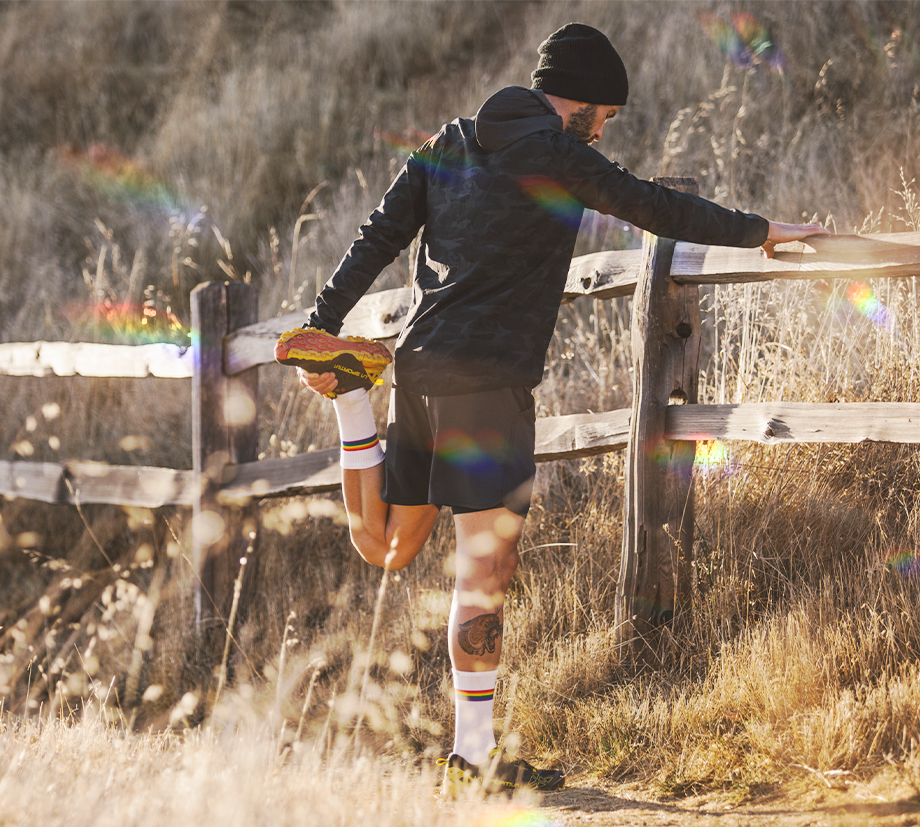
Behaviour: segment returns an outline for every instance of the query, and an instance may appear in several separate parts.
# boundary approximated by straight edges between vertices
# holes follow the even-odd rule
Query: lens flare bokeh
[[[694,463],[694,471],[705,473],[716,471],[723,472],[732,470],[732,461],[727,443],[717,440],[707,440],[697,442]]]
[[[743,68],[752,68],[758,65],[765,65],[781,74],[785,63],[783,56],[770,31],[753,15],[747,12],[736,12],[731,15],[731,25],[718,15],[711,12],[705,12],[698,15],[701,25],[719,51],[736,65]]]
[[[871,287],[862,283],[856,283],[849,287],[846,294],[846,298],[855,309],[875,324],[890,330],[892,324],[891,316],[888,310]]]
[[[103,144],[92,144],[84,150],[69,146],[59,147],[57,156],[73,173],[103,195],[121,200],[139,208],[150,208],[166,212],[177,212],[187,207],[169,185],[148,170],[141,164],[118,150]]]
[[[435,453],[450,464],[468,473],[488,475],[499,469],[509,453],[509,442],[496,432],[488,430],[475,433],[471,435],[458,429],[450,429],[440,435],[434,447]]]
[[[916,552],[911,550],[900,550],[890,556],[887,562],[887,567],[892,571],[903,576],[916,576],[920,571],[920,558]]]
[[[814,291],[829,311],[836,314],[842,323],[848,321],[854,312],[860,315],[877,326],[893,332],[895,328],[894,320],[891,313],[871,286],[859,281],[848,286],[843,295],[837,294],[831,286],[825,283],[819,283],[814,286]]]
[[[419,130],[414,129],[402,134],[395,133],[380,129],[377,129],[374,134],[379,139],[389,148],[406,157],[418,148],[423,146],[430,138],[431,136]]]
[[[549,818],[547,814],[537,811],[515,806],[507,806],[488,811],[475,820],[474,827],[562,827],[559,823]]]
[[[734,464],[730,454],[728,444],[719,440],[711,440],[701,439],[696,441],[692,470],[694,473],[725,472],[734,470]],[[674,455],[672,448],[674,444],[671,440],[660,439],[649,443],[646,447],[646,454],[654,463],[663,467],[672,467],[676,459],[684,462]],[[689,475],[690,469],[686,468],[682,470]]]
[[[74,325],[93,329],[98,339],[118,343],[142,344],[160,342],[186,345],[190,342],[188,329],[175,314],[170,306],[157,307],[154,302],[146,302],[141,305],[106,298],[95,304],[70,303],[64,309],[64,316]]]
[[[533,176],[520,179],[519,184],[524,192],[546,211],[571,228],[578,229],[581,223],[583,208],[581,204],[556,182],[540,176]]]
[[[417,131],[402,135],[378,130],[376,135],[400,155],[411,155],[437,180],[448,183],[473,178],[483,181],[489,175],[484,169],[472,167],[465,156],[440,150],[436,153],[432,151],[433,138],[424,138],[420,145],[415,142],[422,135]],[[519,179],[518,184],[523,192],[550,214],[570,228],[579,229],[585,208],[557,182],[543,176],[528,176]]]

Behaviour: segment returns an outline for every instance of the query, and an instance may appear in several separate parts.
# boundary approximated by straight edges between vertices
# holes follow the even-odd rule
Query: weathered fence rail
[[[675,440],[757,441],[766,444],[891,442],[920,445],[920,403],[813,403],[767,402],[718,405],[671,406],[666,410],[664,438]],[[196,496],[193,471],[141,466],[120,466],[91,462],[53,462],[0,461],[0,494],[54,504],[105,503],[153,508],[169,505],[191,506]],[[234,477],[220,486],[220,498],[229,504],[249,499],[328,492],[340,487],[339,450],[331,448],[286,458],[268,459],[237,465]],[[586,457],[626,448],[629,438],[630,411],[626,409],[595,414],[578,414],[538,419],[536,455],[537,462]]]
[[[195,471],[138,466],[118,466],[92,462],[64,462],[0,461],[0,494],[55,504],[104,503],[154,508],[169,505],[193,505],[196,497]],[[232,470],[233,476],[218,486],[218,498],[227,503],[238,503],[260,498],[325,492],[340,488],[339,449],[331,448],[284,458],[275,458],[237,464]],[[589,456],[624,448],[628,441],[630,411],[620,410],[597,414],[577,414],[538,419],[536,457],[538,462]]]
[[[192,378],[193,372],[192,349],[171,344],[117,345],[90,343],[39,342],[0,344],[0,374],[15,376],[65,376],[146,378],[150,377],[177,378]]]
[[[696,442],[703,440],[756,440],[764,443],[881,441],[920,444],[920,403],[807,404],[783,401],[735,405],[695,405],[698,373],[699,305],[695,285],[765,281],[769,279],[864,279],[920,275],[920,233],[819,237],[777,247],[775,258],[767,259],[757,250],[710,247],[649,238],[643,250],[601,252],[573,260],[564,299],[636,296],[633,330],[635,384],[633,409],[537,419],[537,461],[582,457],[627,448],[626,514],[616,621],[621,644],[642,640],[673,612],[685,587],[682,571],[692,542],[692,465]],[[188,470],[66,462],[0,461],[0,494],[52,503],[107,503],[145,506],[184,505],[194,507],[193,542],[199,576],[218,611],[225,614],[239,550],[253,531],[243,511],[260,498],[331,491],[341,484],[336,447],[288,458],[257,461],[253,417],[258,390],[256,367],[273,362],[273,345],[279,334],[304,322],[304,312],[258,322],[255,289],[239,284],[207,284],[193,290],[193,335],[197,346],[186,349],[168,345],[123,346],[37,342],[0,344],[0,374],[19,376],[105,376],[191,378],[193,389],[193,468]],[[408,310],[411,290],[404,288],[366,295],[347,318],[343,332],[386,339],[398,335]],[[655,462],[649,462],[647,446],[655,446]]]

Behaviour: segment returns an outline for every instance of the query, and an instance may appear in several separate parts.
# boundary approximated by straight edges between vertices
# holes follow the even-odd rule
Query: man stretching
[[[625,66],[605,35],[589,26],[571,22],[542,42],[531,88],[507,87],[487,100],[473,119],[459,118],[446,125],[411,156],[321,292],[305,330],[283,336],[276,352],[279,361],[299,366],[301,384],[332,398],[340,430],[343,491],[352,542],[366,562],[396,570],[411,563],[429,536],[442,505],[451,508],[456,529],[456,581],[447,629],[455,695],[455,741],[446,765],[445,784],[450,791],[477,778],[487,791],[524,785],[549,790],[564,786],[562,771],[536,769],[497,750],[493,728],[492,703],[502,645],[504,596],[518,562],[517,544],[530,503],[534,473],[535,411],[532,390],[540,382],[584,208],[612,215],[659,236],[703,244],[771,249],[775,244],[825,232],[820,226],[777,224],[636,178],[591,147],[628,98]],[[367,392],[390,358],[378,342],[336,339],[344,318],[382,271],[421,231],[408,319],[397,341],[385,456],[378,441]]]

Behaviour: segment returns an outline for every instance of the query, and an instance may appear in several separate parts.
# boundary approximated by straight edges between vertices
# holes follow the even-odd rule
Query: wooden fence
[[[735,405],[696,405],[700,332],[698,286],[782,279],[861,279],[920,275],[920,233],[821,236],[777,247],[775,257],[767,260],[759,250],[711,247],[648,237],[642,250],[600,252],[574,259],[569,273],[564,300],[635,296],[632,329],[635,386],[632,409],[537,419],[536,461],[576,458],[627,448],[624,534],[615,620],[619,644],[635,648],[671,617],[686,588],[693,522],[692,468],[697,440],[754,440],[766,443],[879,441],[920,444],[920,403],[807,404],[783,401]],[[37,342],[0,344],[0,374],[24,376],[66,375],[191,378],[193,423],[193,468],[189,470],[109,465],[85,462],[0,461],[0,494],[52,503],[113,503],[154,508],[171,504],[191,506],[194,560],[200,580],[196,604],[200,623],[227,617],[242,550],[252,545],[256,522],[252,512],[261,498],[331,491],[340,485],[337,447],[287,458],[256,461],[258,367],[272,362],[277,335],[303,323],[304,312],[258,322],[256,289],[239,283],[207,283],[192,291],[192,347],[186,350],[167,345],[121,346]],[[343,332],[381,338],[397,336],[409,307],[409,287],[366,295],[347,317]],[[668,183],[692,188],[685,178]]]

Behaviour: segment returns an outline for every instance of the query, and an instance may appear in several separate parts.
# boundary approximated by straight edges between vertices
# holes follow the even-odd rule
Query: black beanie
[[[539,47],[540,61],[532,76],[532,87],[556,96],[585,103],[610,106],[625,105],[628,94],[628,81],[625,67],[620,57],[606,36],[595,28],[579,23],[569,23],[550,35]]]

